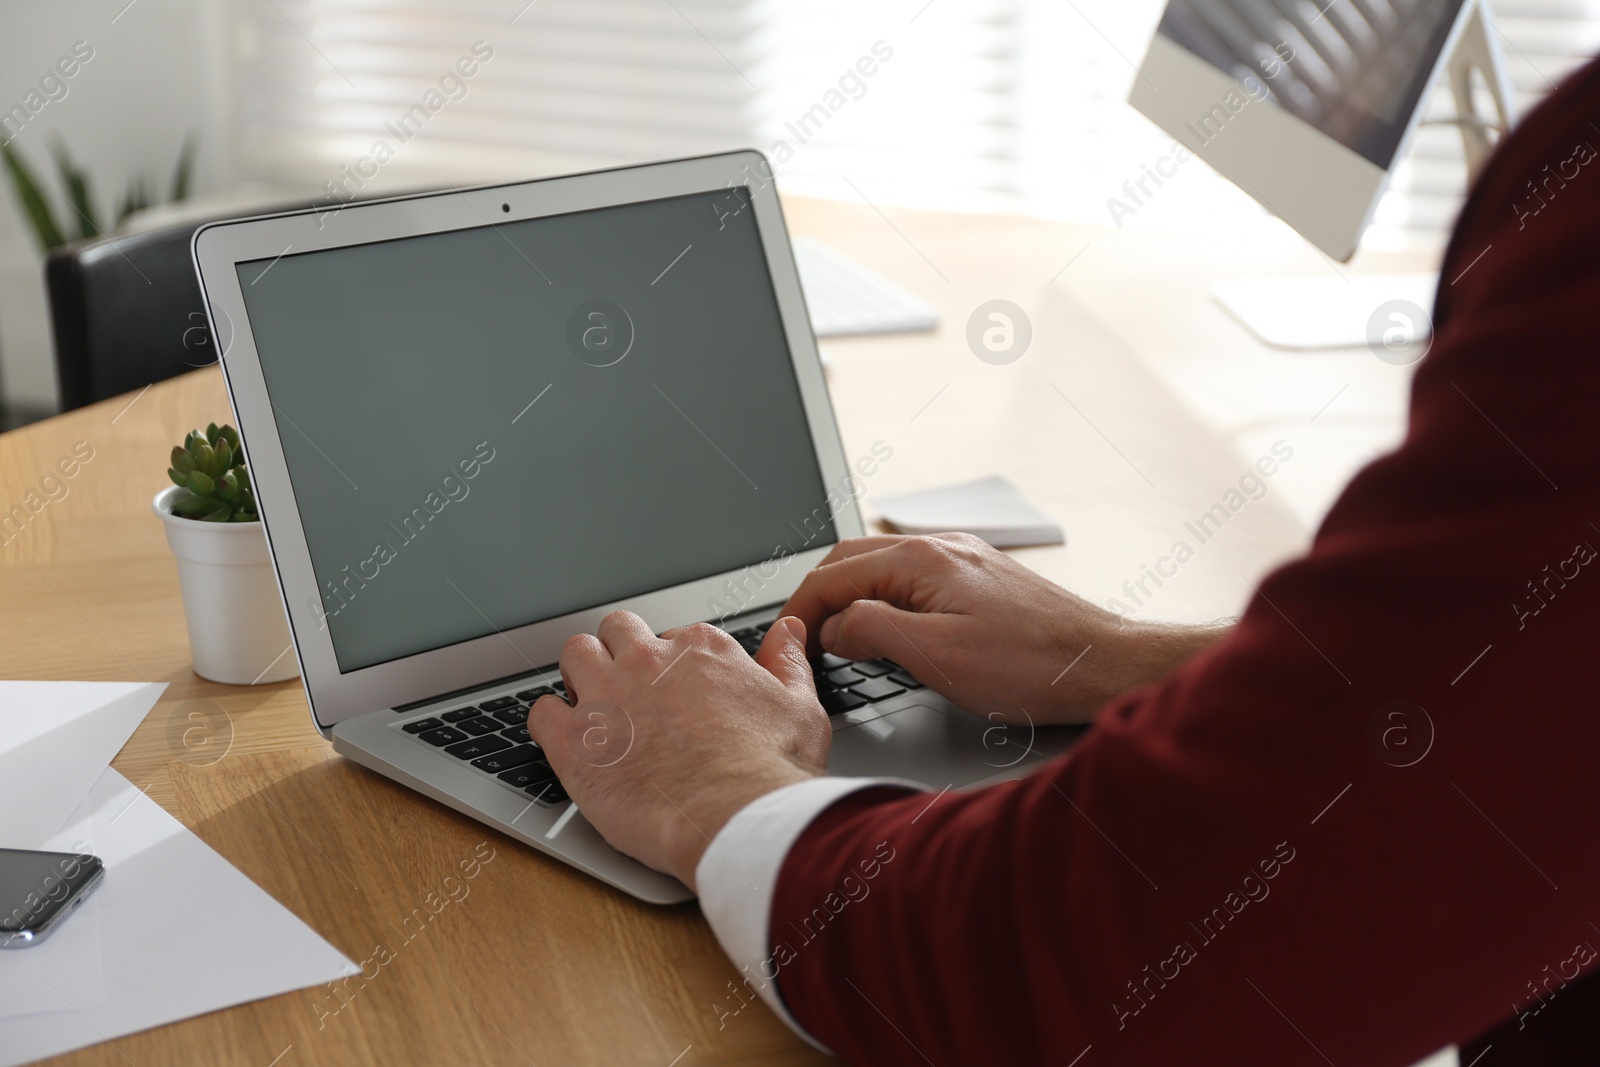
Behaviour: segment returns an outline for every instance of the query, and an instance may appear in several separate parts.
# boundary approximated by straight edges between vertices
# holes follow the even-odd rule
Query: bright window
[[[238,157],[246,174],[354,187],[513,177],[753,145],[773,154],[786,188],[876,202],[1025,212],[1109,224],[1106,202],[1170,141],[1123,102],[1162,6],[1159,0],[634,0],[410,0],[254,0],[243,8],[236,34],[243,61],[235,96],[240,115]],[[1600,4],[1590,0],[1498,0],[1500,41],[1523,113],[1600,44]],[[1422,129],[1381,206],[1370,243],[1439,240],[1459,207],[1465,172],[1453,127]],[[1206,228],[1261,209],[1226,182],[1199,166],[1133,224]],[[1454,109],[1447,93],[1435,90],[1429,114],[1442,118]]]

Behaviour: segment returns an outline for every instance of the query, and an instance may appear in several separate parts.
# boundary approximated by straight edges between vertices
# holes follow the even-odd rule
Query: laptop
[[[192,247],[237,424],[243,439],[313,721],[340,754],[649,903],[690,900],[686,886],[613,850],[570,801],[525,729],[529,701],[564,690],[557,664],[563,643],[618,608],[639,613],[655,631],[706,620],[727,629],[751,652],[801,579],[838,540],[865,532],[856,501],[896,444],[881,440],[853,456],[841,444],[769,164],[757,151],[738,152],[206,225]],[[853,664],[830,657],[817,665],[819,693],[834,726],[831,774],[904,776],[939,790],[1024,774],[1076,735],[1002,726],[960,711],[890,660]]]

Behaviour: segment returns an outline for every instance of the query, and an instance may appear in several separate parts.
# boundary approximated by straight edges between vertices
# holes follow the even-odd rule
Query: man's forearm
[[[1063,687],[1062,711],[1069,721],[1084,721],[1101,707],[1121,694],[1143,685],[1155,682],[1234,631],[1235,620],[1203,624],[1145,622],[1125,619],[1120,626],[1110,632],[1104,649],[1087,648],[1083,659],[1090,676],[1072,688]]]
[[[1206,648],[1230,635],[1236,627],[1236,620],[1230,620],[1201,624],[1159,623],[1130,623],[1123,634],[1123,645],[1129,657],[1128,666],[1130,681],[1120,692],[1137,685],[1154,682],[1188,661]]]

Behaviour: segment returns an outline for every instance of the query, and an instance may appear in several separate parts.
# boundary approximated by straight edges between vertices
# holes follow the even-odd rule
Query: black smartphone
[[[104,878],[104,864],[97,856],[84,854],[20,850],[0,848],[0,949],[29,947],[47,938]]]

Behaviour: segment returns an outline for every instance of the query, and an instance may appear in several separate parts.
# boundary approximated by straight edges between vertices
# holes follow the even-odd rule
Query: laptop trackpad
[[[830,774],[849,777],[889,775],[911,779],[936,789],[964,786],[1026,767],[1042,758],[1032,745],[1032,731],[1026,724],[1007,726],[953,709],[948,713],[923,704],[915,704],[835,733],[828,768]]]

